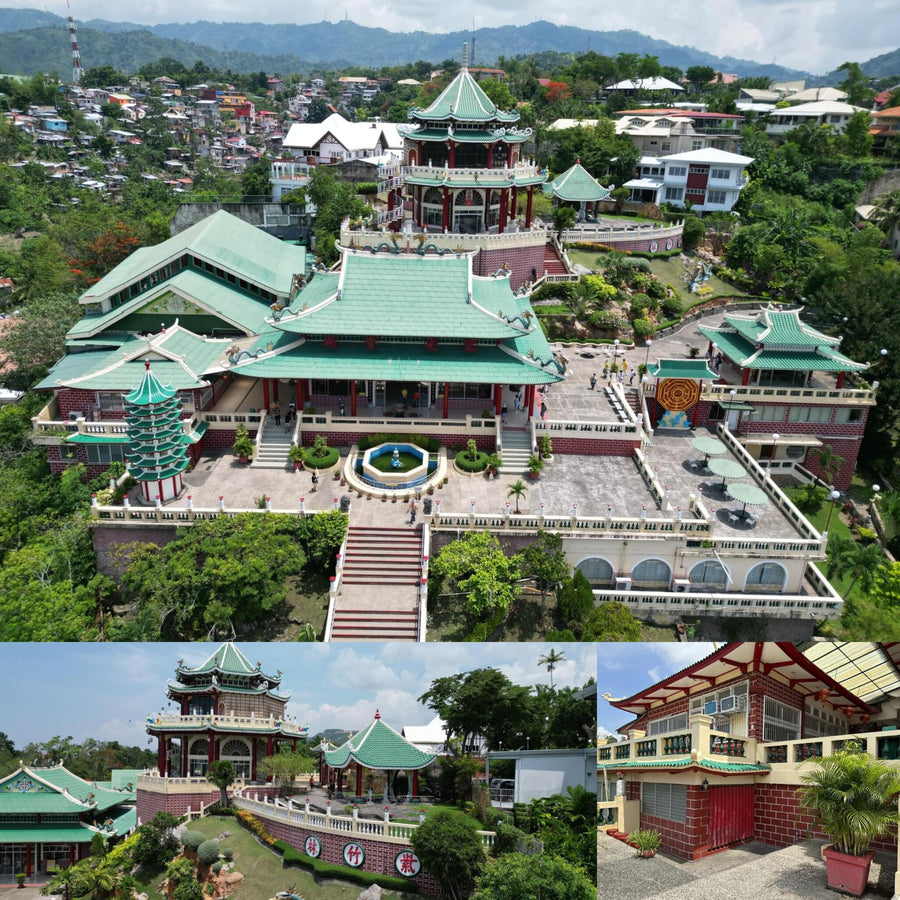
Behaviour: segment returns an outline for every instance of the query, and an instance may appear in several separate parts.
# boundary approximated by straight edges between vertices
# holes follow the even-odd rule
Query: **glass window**
[[[667,187],[665,193],[665,200],[681,200],[682,198],[683,191],[681,188],[671,187]]]
[[[715,168],[711,170],[711,178],[718,180],[727,181],[731,180],[731,170],[727,169],[715,169]]]
[[[793,708],[770,697],[766,697],[764,706],[763,741],[777,741],[796,740],[800,739],[801,710]]]
[[[87,462],[95,464],[108,464],[115,461],[124,461],[125,457],[125,446],[122,444],[86,444],[87,456]]]
[[[633,569],[632,576],[634,587],[650,588],[657,587],[667,587],[671,580],[671,568],[665,561],[657,559],[649,559],[641,562]]]
[[[756,406],[753,415],[753,422],[760,422],[783,423],[785,414],[785,406],[763,405],[761,406]]]
[[[770,589],[775,588],[781,591],[786,579],[786,571],[779,563],[760,563],[752,568],[747,577],[746,586],[748,590],[754,588]]]
[[[124,393],[116,391],[97,391],[97,404],[101,410],[117,411],[124,410]]]
[[[689,574],[691,584],[696,585],[725,587],[727,583],[727,574],[722,564],[717,560],[705,560],[692,568]]]
[[[666,717],[652,721],[647,724],[647,734],[651,736],[677,731],[684,730],[688,727],[688,716],[686,712],[678,715]]]
[[[708,203],[713,204],[724,205],[726,201],[726,192],[717,190],[709,190],[707,199]]]
[[[703,148],[704,144],[703,140],[697,139],[692,140],[692,150],[698,150]]]
[[[682,166],[671,166],[667,169],[669,176],[674,177],[682,177],[686,175],[686,167]]]
[[[863,414],[863,410],[859,408],[837,408],[834,420],[836,424],[841,424],[858,423],[862,421]]]
[[[614,580],[614,571],[612,566],[607,560],[597,557],[584,560],[575,567],[581,571],[590,583],[592,587],[603,588],[612,588]]]
[[[832,409],[829,407],[807,407],[795,406],[790,408],[788,421],[794,423],[826,423],[830,421]]]

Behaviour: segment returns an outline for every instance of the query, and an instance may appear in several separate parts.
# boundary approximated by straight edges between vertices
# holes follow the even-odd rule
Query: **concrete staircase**
[[[339,595],[336,601],[332,629],[332,640],[416,641],[418,637],[418,602],[423,550],[421,529],[409,527],[364,527],[351,525],[349,529]]]
[[[527,471],[527,463],[533,451],[531,443],[530,430],[504,427],[502,431],[502,437],[501,442],[502,450],[501,454],[502,464],[499,470],[500,475],[524,475]]]
[[[544,273],[548,275],[562,275],[567,274],[567,270],[563,262],[552,243],[548,241],[544,247],[544,254],[543,265]]]
[[[286,432],[284,424],[277,426],[267,417],[264,425],[262,438],[258,450],[251,465],[252,468],[284,469],[290,466],[288,451],[291,444],[293,425]]]

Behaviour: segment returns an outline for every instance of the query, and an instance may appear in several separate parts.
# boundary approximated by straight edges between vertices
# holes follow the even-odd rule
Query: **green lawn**
[[[293,891],[306,900],[344,900],[357,896],[364,889],[360,886],[334,880],[316,881],[310,872],[295,866],[283,871],[281,856],[260,844],[254,836],[234,819],[230,817],[206,817],[191,822],[189,827],[202,833],[208,838],[217,838],[224,832],[229,832],[229,836],[222,839],[222,844],[234,850],[235,870],[245,876],[244,880],[234,893],[242,900],[271,900],[277,892],[293,887]],[[397,898],[408,896],[386,891],[382,896]]]

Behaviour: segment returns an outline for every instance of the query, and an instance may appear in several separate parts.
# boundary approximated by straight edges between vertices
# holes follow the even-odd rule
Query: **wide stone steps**
[[[266,424],[263,429],[262,437],[256,454],[251,465],[252,468],[275,468],[282,469],[291,466],[288,452],[292,442],[293,427],[286,431],[284,425],[278,426]]]
[[[545,273],[550,275],[559,274],[567,274],[567,270],[563,262],[552,243],[547,243],[544,248],[544,255],[543,264]]]
[[[498,471],[502,475],[521,475],[526,473],[528,461],[532,453],[531,441],[529,432],[507,429],[503,429],[501,442],[502,450],[501,454],[502,464]]]
[[[420,530],[409,527],[387,527],[381,528],[350,526],[342,566],[341,587],[336,601],[331,633],[333,641],[352,640],[371,640],[416,641],[418,637],[418,603],[422,564],[422,539]]]

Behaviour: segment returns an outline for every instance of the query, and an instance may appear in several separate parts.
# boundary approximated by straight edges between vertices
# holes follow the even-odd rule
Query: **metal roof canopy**
[[[875,701],[888,694],[895,694],[900,688],[900,644],[894,643],[860,642],[815,642],[804,647],[803,654],[819,667],[867,702]]]

